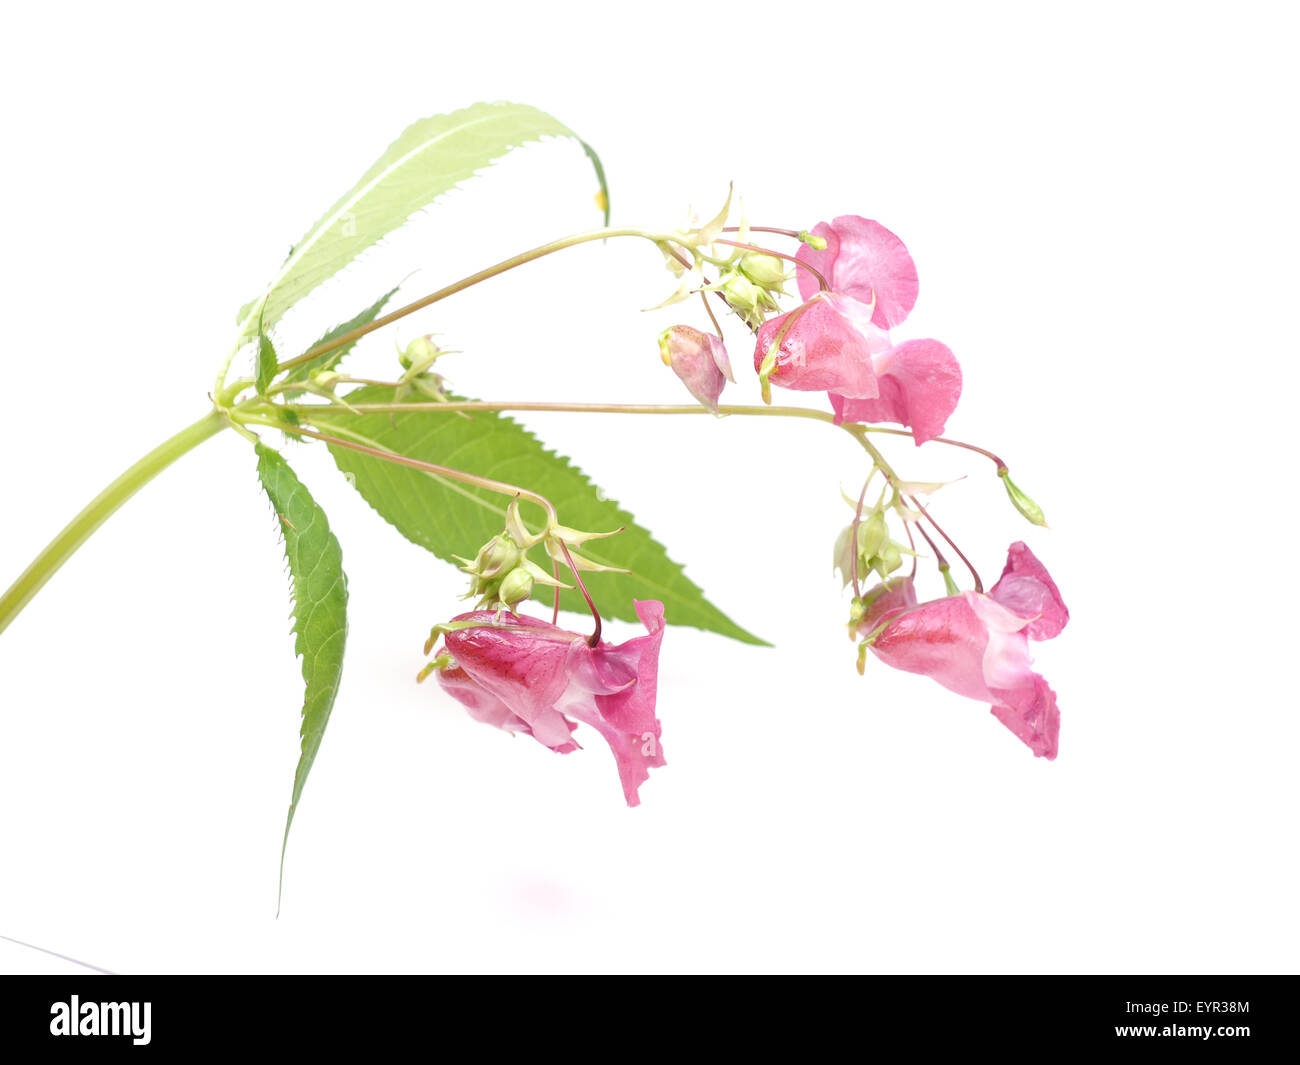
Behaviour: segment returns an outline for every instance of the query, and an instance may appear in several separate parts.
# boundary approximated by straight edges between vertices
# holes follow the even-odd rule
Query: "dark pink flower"
[[[659,338],[661,356],[665,364],[669,365],[698,401],[716,413],[720,395],[727,381],[734,381],[726,349],[721,338],[686,325],[678,325],[665,330]]]
[[[859,633],[876,635],[869,648],[880,660],[895,668],[928,676],[953,692],[991,704],[991,712],[1038,756],[1054,759],[1058,750],[1059,716],[1055,694],[1042,676],[1032,671],[1027,641],[1057,636],[1068,620],[1068,612],[1053,581],[1025,543],[1018,542],[1009,549],[1007,568],[987,596],[970,591],[917,605],[910,577],[894,581],[869,596]]]
[[[821,222],[810,232],[826,241],[826,249],[819,251],[804,243],[795,255],[798,261],[807,264],[824,276],[833,291],[852,297],[866,304],[874,303],[873,322],[882,329],[891,329],[905,320],[915,303],[919,286],[915,265],[905,245],[896,235],[877,222],[854,215],[837,216],[831,223]],[[809,270],[796,268],[796,278],[801,298],[807,300],[821,287],[817,279]]]
[[[850,398],[874,398],[880,393],[872,360],[873,345],[880,345],[879,334],[863,330],[870,327],[871,308],[850,297],[819,291],[802,305],[785,314],[766,321],[758,331],[754,359],[755,368],[766,382],[785,388],[804,391],[831,391]]]
[[[440,685],[465,706],[473,718],[509,732],[528,734],[559,754],[579,749],[570,734],[580,722],[595,728],[613,750],[628,806],[639,805],[638,787],[647,779],[649,768],[665,765],[660,742],[661,726],[655,715],[658,657],[664,628],[662,603],[645,600],[634,605],[648,633],[616,646],[602,642],[592,649],[583,636],[534,618],[505,612],[479,611],[458,616],[451,624],[471,623],[444,635],[444,650],[453,660],[437,670]]]
[[[961,393],[962,381],[960,366],[950,349],[938,340],[917,339],[886,347],[871,356],[880,394],[873,398],[856,398],[832,392],[829,397],[838,422],[896,422],[911,429],[917,446],[942,434],[947,419],[955,409]],[[889,339],[881,332],[886,346]]]

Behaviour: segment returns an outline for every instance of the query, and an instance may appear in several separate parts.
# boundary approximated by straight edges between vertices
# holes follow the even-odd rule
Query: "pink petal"
[[[598,731],[607,742],[614,756],[626,803],[630,808],[639,805],[639,786],[648,779],[650,769],[660,767],[666,764],[657,732],[643,735],[623,731],[606,722],[599,714],[592,714],[586,705],[566,704],[564,710]]]
[[[805,244],[796,253],[798,262],[805,262],[825,276],[832,290],[868,303],[875,301],[874,323],[884,329],[894,328],[905,320],[915,303],[919,288],[915,265],[905,245],[896,235],[877,222],[854,215],[837,216],[832,223],[819,223],[811,232],[827,241],[826,250],[818,251]],[[795,269],[800,296],[807,301],[820,287],[817,278],[807,270]]]
[[[1045,568],[1024,542],[1016,542],[1009,547],[1006,565],[999,580],[990,591],[990,596],[1021,617],[1032,619],[1027,628],[1028,635],[1035,640],[1051,639],[1060,633],[1069,619],[1069,612],[1056,585]]]
[[[913,579],[910,576],[891,580],[867,591],[863,597],[866,609],[858,628],[860,636],[867,636],[889,618],[917,605]]]
[[[529,724],[514,714],[501,700],[481,686],[461,668],[455,667],[437,671],[436,675],[440,686],[462,704],[474,720],[493,726],[513,734],[520,733],[532,736],[558,753],[569,753],[578,749],[578,745],[570,739],[569,734],[577,726],[560,718],[564,731],[554,729],[556,715],[546,714],[542,735],[537,735]]]
[[[988,632],[964,596],[955,596],[929,602],[899,615],[877,638],[871,649],[876,656],[892,667],[928,676],[957,694],[988,702],[994,701],[984,677],[984,655],[988,642]]]
[[[838,297],[821,294],[784,315],[769,320],[758,330],[754,361],[755,369],[760,371],[770,348],[778,344],[775,367],[769,375],[771,384],[792,390],[813,391],[831,390],[855,398],[876,396],[878,391],[869,338],[853,323],[861,305]]]
[[[1038,755],[1053,760],[1058,752],[1059,716],[1055,695],[1043,677],[1029,669],[1027,620],[989,597],[971,591],[897,612],[870,649],[889,666],[931,677],[950,691],[991,704],[992,713]]]
[[[906,341],[875,357],[874,364],[880,394],[874,399],[851,398],[831,393],[830,399],[838,421],[873,423],[894,422],[912,429],[917,446],[942,434],[947,419],[954,411],[961,393],[962,379],[959,365],[950,349],[938,341],[925,339]]]
[[[1001,692],[999,701],[991,707],[991,713],[1034,751],[1035,756],[1055,760],[1058,752],[1060,717],[1055,694],[1043,677],[1034,673],[1032,685],[1014,692]]]
[[[501,625],[494,624],[495,612],[481,611],[459,616],[455,621],[473,620],[479,622],[477,626],[450,632],[445,638],[445,646],[459,667],[482,687],[494,695],[538,734],[539,728],[551,738],[559,735],[560,725],[551,709],[570,682],[566,668],[570,644],[580,636],[530,617],[505,614]]]

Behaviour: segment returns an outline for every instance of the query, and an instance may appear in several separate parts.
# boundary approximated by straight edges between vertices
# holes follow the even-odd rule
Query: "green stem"
[[[384,403],[354,403],[351,408],[360,413],[390,413],[432,411],[526,411],[572,413],[600,413],[646,415],[660,414],[713,415],[713,411],[698,404],[629,404],[563,403],[520,401],[448,401],[434,402]],[[729,415],[806,418],[830,424],[834,424],[834,416],[828,412],[799,407],[744,405],[724,405],[718,407],[718,414]],[[327,409],[322,405],[298,405],[287,407],[303,417],[310,418],[312,413]]]
[[[643,415],[670,414],[702,415],[715,413],[699,404],[611,404],[514,401],[440,401],[399,403],[350,404],[351,409],[360,414],[381,412],[386,413],[429,411],[461,412],[472,411],[494,411],[601,413]],[[717,414],[724,415],[789,417],[804,418],[834,424],[833,414],[800,406],[719,405]],[[982,455],[993,461],[1000,477],[1009,468],[995,453],[975,445],[945,437],[932,437],[931,442],[968,450]],[[854,423],[839,425],[857,439],[861,433],[874,433],[914,438],[912,430]],[[314,410],[326,408],[310,405],[285,405],[309,420]],[[350,379],[358,383],[390,388],[398,387],[396,382]],[[282,391],[305,390],[305,386],[285,386]],[[258,408],[273,412],[278,408],[262,403]],[[253,409],[253,404],[246,404],[240,409]]]
[[[369,333],[384,327],[406,316],[507,271],[559,251],[585,243],[609,238],[629,236],[640,237],[658,242],[672,239],[672,234],[660,234],[639,228],[608,228],[568,236],[518,254],[459,280],[447,286],[337,337],[302,354],[279,364],[277,373],[315,359],[324,354],[352,343]]]
[[[214,410],[157,447],[128,469],[97,496],[49,543],[0,599],[0,632],[2,632],[61,566],[119,507],[164,469],[205,440],[213,436],[228,424],[223,415]]]
[[[411,458],[375,445],[373,441],[360,443],[299,426],[291,425],[259,416],[241,416],[240,422],[265,425],[285,432],[307,437],[406,467],[434,476],[481,488],[502,495],[521,498],[535,504],[543,510],[547,516],[548,530],[559,522],[555,508],[547,498],[523,487],[483,477],[463,471]],[[343,427],[336,429],[360,440],[368,439]]]

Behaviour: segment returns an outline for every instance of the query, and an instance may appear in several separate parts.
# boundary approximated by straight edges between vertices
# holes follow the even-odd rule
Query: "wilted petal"
[[[1045,568],[1024,542],[1016,542],[1009,547],[1006,565],[999,580],[990,591],[990,596],[1018,615],[1030,619],[1027,629],[1028,636],[1035,640],[1051,639],[1060,633],[1069,619],[1069,612],[1055,583]]]
[[[877,378],[879,392],[876,398],[855,398],[832,392],[830,399],[838,421],[871,423],[894,422],[912,429],[917,446],[942,434],[947,419],[954,411],[961,393],[962,379],[959,365],[948,346],[934,340],[923,339],[906,341],[874,356],[873,365]]]
[[[879,328],[890,329],[904,321],[915,304],[919,288],[915,265],[903,242],[893,233],[877,222],[853,215],[838,216],[830,223],[820,223],[810,232],[826,240],[826,249],[819,251],[804,243],[795,257],[824,275],[832,290],[875,305],[873,320]],[[806,300],[821,288],[817,279],[809,270],[796,269],[800,297]]]

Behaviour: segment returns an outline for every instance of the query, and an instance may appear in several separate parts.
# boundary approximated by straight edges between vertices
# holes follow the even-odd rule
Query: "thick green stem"
[[[117,478],[81,511],[42,551],[0,599],[0,631],[1,633],[68,558],[126,501],[164,469],[205,440],[216,434],[228,424],[222,415],[214,410],[151,451]]]

